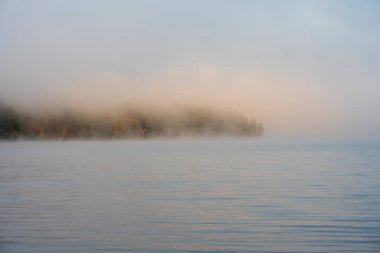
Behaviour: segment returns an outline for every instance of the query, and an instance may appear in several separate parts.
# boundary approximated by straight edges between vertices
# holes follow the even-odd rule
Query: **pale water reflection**
[[[257,252],[380,252],[380,146],[306,145],[286,145],[266,144],[256,140],[226,140],[105,141],[33,142],[0,143],[0,253],[49,252],[199,252],[208,251]]]

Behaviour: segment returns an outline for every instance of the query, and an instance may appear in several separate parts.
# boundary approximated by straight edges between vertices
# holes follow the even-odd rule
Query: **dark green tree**
[[[12,107],[11,107],[4,105],[0,100],[0,138],[3,139],[14,139],[18,137],[21,133],[21,124],[18,116]]]

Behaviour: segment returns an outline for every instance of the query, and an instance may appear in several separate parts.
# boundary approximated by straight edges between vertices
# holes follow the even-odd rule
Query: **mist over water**
[[[105,1],[97,0],[0,0],[0,253],[133,252],[149,252],[328,253],[343,252],[380,253],[380,71],[380,3],[375,1],[270,0],[266,1],[174,0]]]
[[[228,112],[232,111],[264,123],[267,136],[282,138],[365,139],[379,139],[380,119],[374,115],[380,115],[380,106],[378,98],[380,77],[378,71],[380,52],[377,42],[380,38],[378,4],[372,1],[329,2],[321,1],[257,1],[219,2],[215,1],[182,3],[170,0],[157,3],[146,1],[131,2],[115,1],[106,4],[101,1],[0,1],[0,99],[22,110],[40,111],[65,109],[93,113],[116,111],[131,105],[168,111],[181,106],[193,106]]]

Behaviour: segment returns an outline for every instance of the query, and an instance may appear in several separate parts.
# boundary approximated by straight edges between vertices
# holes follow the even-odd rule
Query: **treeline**
[[[208,110],[194,109],[184,109],[177,113],[149,113],[137,110],[127,110],[123,113],[116,115],[108,115],[96,116],[82,115],[78,113],[60,113],[47,115],[43,116],[17,112],[13,108],[0,103],[0,139],[75,139],[84,138],[88,139],[95,138],[105,139],[118,138],[142,138],[165,137],[190,136],[220,136],[225,135],[230,136],[255,137],[263,134],[263,125],[252,119],[248,120],[242,116],[235,114],[224,114]]]

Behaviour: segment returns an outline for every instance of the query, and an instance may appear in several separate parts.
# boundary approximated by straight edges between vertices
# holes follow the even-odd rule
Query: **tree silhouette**
[[[9,107],[5,105],[0,101],[0,138],[3,139],[13,139],[18,137],[21,133],[21,126],[20,121],[18,116],[12,107]]]

